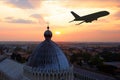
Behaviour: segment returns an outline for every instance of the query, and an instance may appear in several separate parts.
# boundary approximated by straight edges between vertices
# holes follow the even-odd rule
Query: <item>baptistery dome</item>
[[[48,26],[47,29],[44,33],[45,40],[38,45],[34,50],[27,63],[26,64],[25,68],[24,66],[24,71],[25,75],[31,79],[32,80],[48,80],[46,79],[51,80],[73,80],[72,67],[68,61],[66,57],[62,51],[58,46],[58,45],[51,40],[52,36],[52,32],[48,29],[50,28]],[[35,79],[28,75],[28,71],[29,73],[30,71],[32,76],[36,76],[40,78],[41,79]]]
[[[45,38],[45,40],[37,46],[35,50],[34,50],[32,55],[31,55],[29,60],[27,64],[27,65],[32,67],[36,67],[43,70],[57,70],[68,69],[70,65],[68,61],[67,60],[67,59],[62,51],[58,46],[58,45],[51,40],[52,34],[53,33],[49,30],[46,30],[44,34]]]

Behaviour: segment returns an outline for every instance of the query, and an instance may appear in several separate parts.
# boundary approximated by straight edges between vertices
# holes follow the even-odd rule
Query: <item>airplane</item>
[[[82,17],[75,13],[76,12],[71,11],[71,14],[76,18],[73,20],[68,22],[79,21],[83,21],[75,25],[79,25],[85,22],[88,23],[89,22],[93,22],[91,21],[96,20],[100,17],[101,17],[111,14],[107,11],[101,11],[87,15],[83,16]]]

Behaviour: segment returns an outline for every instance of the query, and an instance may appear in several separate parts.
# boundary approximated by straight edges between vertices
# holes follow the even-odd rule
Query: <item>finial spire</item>
[[[49,26],[47,26],[48,31],[49,30]]]
[[[51,40],[52,34],[53,33],[49,30],[49,26],[48,24],[47,29],[44,34],[45,39],[47,40]]]
[[[47,22],[47,28],[49,31],[49,22]]]

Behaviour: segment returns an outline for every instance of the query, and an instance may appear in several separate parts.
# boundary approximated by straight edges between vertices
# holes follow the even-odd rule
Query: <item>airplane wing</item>
[[[75,18],[75,19],[80,18],[80,16],[74,12],[72,10],[71,13]]]
[[[87,18],[89,19],[85,19],[86,24],[87,23],[90,22],[91,23],[93,21],[99,19],[97,18]]]
[[[81,22],[75,25],[79,25],[85,22],[86,21],[83,21]]]

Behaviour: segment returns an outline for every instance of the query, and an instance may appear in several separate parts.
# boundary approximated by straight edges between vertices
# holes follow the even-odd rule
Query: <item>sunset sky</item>
[[[50,29],[53,33],[52,41],[70,41],[75,42],[73,41],[82,42],[120,42],[120,0],[0,0],[0,41],[43,41],[44,39],[43,35],[48,23],[49,23]],[[78,22],[74,22],[70,23],[68,22],[74,19],[74,18],[70,12],[70,11],[74,11],[75,12],[79,15],[82,16],[96,12],[100,11],[104,11],[105,10],[110,12],[110,15],[103,17],[100,18],[96,21],[91,22],[93,23],[84,23],[80,25],[75,25],[76,23],[80,23]]]

